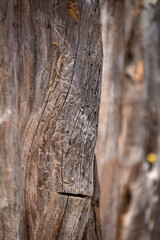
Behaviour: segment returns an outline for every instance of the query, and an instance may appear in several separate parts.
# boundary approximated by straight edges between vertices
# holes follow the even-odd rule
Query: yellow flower
[[[155,163],[157,160],[157,155],[153,153],[149,153],[147,156],[147,161],[150,163]]]

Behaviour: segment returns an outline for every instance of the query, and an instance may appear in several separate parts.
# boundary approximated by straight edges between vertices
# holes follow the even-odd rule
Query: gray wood
[[[14,30],[13,26],[14,20],[14,14],[13,9],[14,5],[12,0],[8,1],[1,1],[0,6],[0,75],[0,239],[3,240],[20,240],[24,239],[23,230],[23,206],[22,197],[23,193],[22,186],[22,178],[20,166],[19,149],[18,115],[17,94],[17,79],[16,72],[14,68],[15,61],[14,38]]]
[[[98,115],[100,97],[102,57],[101,31],[99,1],[94,1],[90,3],[85,1],[31,1],[24,0],[18,5],[18,16],[19,76],[18,96],[19,106],[19,123],[21,147],[20,150],[23,173],[25,220],[27,239],[81,239],[83,234],[85,224],[88,220],[93,190],[93,165],[94,151],[97,133]]]
[[[85,227],[84,233],[83,236],[83,240],[93,240],[102,239],[100,217],[100,213],[99,209],[100,205],[100,198],[99,200],[100,193],[100,189],[98,176],[97,171],[97,161],[95,156],[94,158],[94,176],[93,174],[94,180],[94,188],[93,195],[91,201],[91,207],[90,209],[88,221]]]
[[[0,240],[35,240],[82,239],[87,224],[91,216],[94,200],[93,193],[97,183],[98,179],[94,156],[94,152],[97,135],[102,65],[102,50],[101,31],[100,10],[99,1],[50,0],[40,1],[30,0],[1,1],[0,8],[0,29],[1,33],[0,40],[2,47],[0,51],[0,74],[1,78],[0,87],[0,192]],[[99,204],[96,208],[97,213],[94,219],[96,227],[99,232],[97,239],[101,239],[99,213]],[[96,202],[99,198],[99,191],[96,195]]]

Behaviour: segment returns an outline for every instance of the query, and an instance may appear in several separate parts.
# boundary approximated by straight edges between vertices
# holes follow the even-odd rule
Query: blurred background
[[[103,239],[108,240],[160,240],[160,189],[159,185],[160,179],[160,67],[160,0],[122,0],[101,0],[101,7],[102,26],[103,42],[103,52],[104,56],[102,90],[99,125],[98,139],[96,149],[97,158],[101,191],[101,218]]]

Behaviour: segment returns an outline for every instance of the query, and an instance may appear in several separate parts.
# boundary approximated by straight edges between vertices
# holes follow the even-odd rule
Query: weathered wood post
[[[71,0],[65,1],[50,0],[44,1],[26,1],[21,1],[18,6],[19,40],[19,63],[20,67],[19,76],[19,103],[21,147],[21,159],[23,171],[23,175],[25,212],[25,223],[27,227],[26,231],[28,239],[82,239],[83,233],[89,218],[94,186],[93,171],[94,173],[94,150],[96,141],[100,95],[102,62],[101,30],[99,1],[75,1]]]
[[[159,68],[159,48],[160,44],[159,17],[160,1],[104,1],[102,3],[102,18],[104,50],[104,67],[102,101],[100,119],[99,141],[97,147],[97,157],[100,164],[101,204],[102,227],[104,239],[117,240],[159,239],[158,229],[159,215],[157,208],[158,194],[159,189],[158,184],[160,175],[159,158],[159,139],[160,113],[159,108],[160,104],[159,85],[160,87]],[[147,159],[151,152],[157,157],[157,162],[150,168]]]

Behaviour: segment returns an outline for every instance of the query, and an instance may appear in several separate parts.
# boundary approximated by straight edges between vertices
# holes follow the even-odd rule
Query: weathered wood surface
[[[100,189],[98,176],[97,171],[97,161],[95,156],[94,158],[94,173],[93,177],[94,181],[94,186],[93,195],[91,201],[91,205],[88,222],[87,223],[84,232],[83,236],[83,240],[93,240],[102,239],[100,217],[100,213],[99,209],[100,205]]]
[[[159,26],[159,11],[160,1],[126,1],[102,1],[102,16],[104,51],[104,66],[102,100],[101,104],[100,117],[99,139],[97,146],[97,158],[99,162],[101,193],[101,210],[103,238],[111,240],[136,240],[142,239],[153,240],[159,240],[158,228],[159,218],[158,198],[160,170],[159,163],[159,135],[160,113],[159,109],[160,103],[160,98],[159,89],[160,85],[159,68],[159,55],[158,57],[160,43]],[[149,170],[149,165],[146,160],[147,156],[150,152],[156,153],[158,159],[157,163]]]
[[[91,204],[91,199],[93,192],[93,168],[94,150],[96,141],[101,82],[102,57],[101,34],[99,1],[95,1],[87,5],[85,1],[43,1],[19,1],[18,10],[18,19],[19,29],[18,33],[19,59],[19,117],[19,121],[21,148],[20,148],[23,173],[25,215],[25,219],[27,239],[82,239],[83,231],[88,220]]]
[[[90,234],[88,238],[85,234],[85,239],[93,239],[96,230],[97,239],[101,239],[99,216],[99,191],[95,192],[98,187],[98,182],[96,164],[94,158],[94,151],[97,134],[101,82],[102,62],[102,50],[101,33],[100,10],[99,1],[75,1],[71,0],[61,1],[53,0],[37,1],[33,0],[15,1],[2,1],[0,5],[0,42],[2,46],[0,52],[0,165],[0,239],[7,240],[23,240],[84,239],[84,232],[86,228],[90,228]],[[92,219],[92,227],[87,223]]]
[[[22,188],[22,176],[20,173],[19,142],[18,123],[17,87],[17,81],[16,72],[14,68],[15,61],[14,40],[14,35],[13,26],[14,20],[13,5],[13,1],[1,1],[0,6],[0,75],[0,240],[20,240],[24,239],[23,230],[23,219]]]

